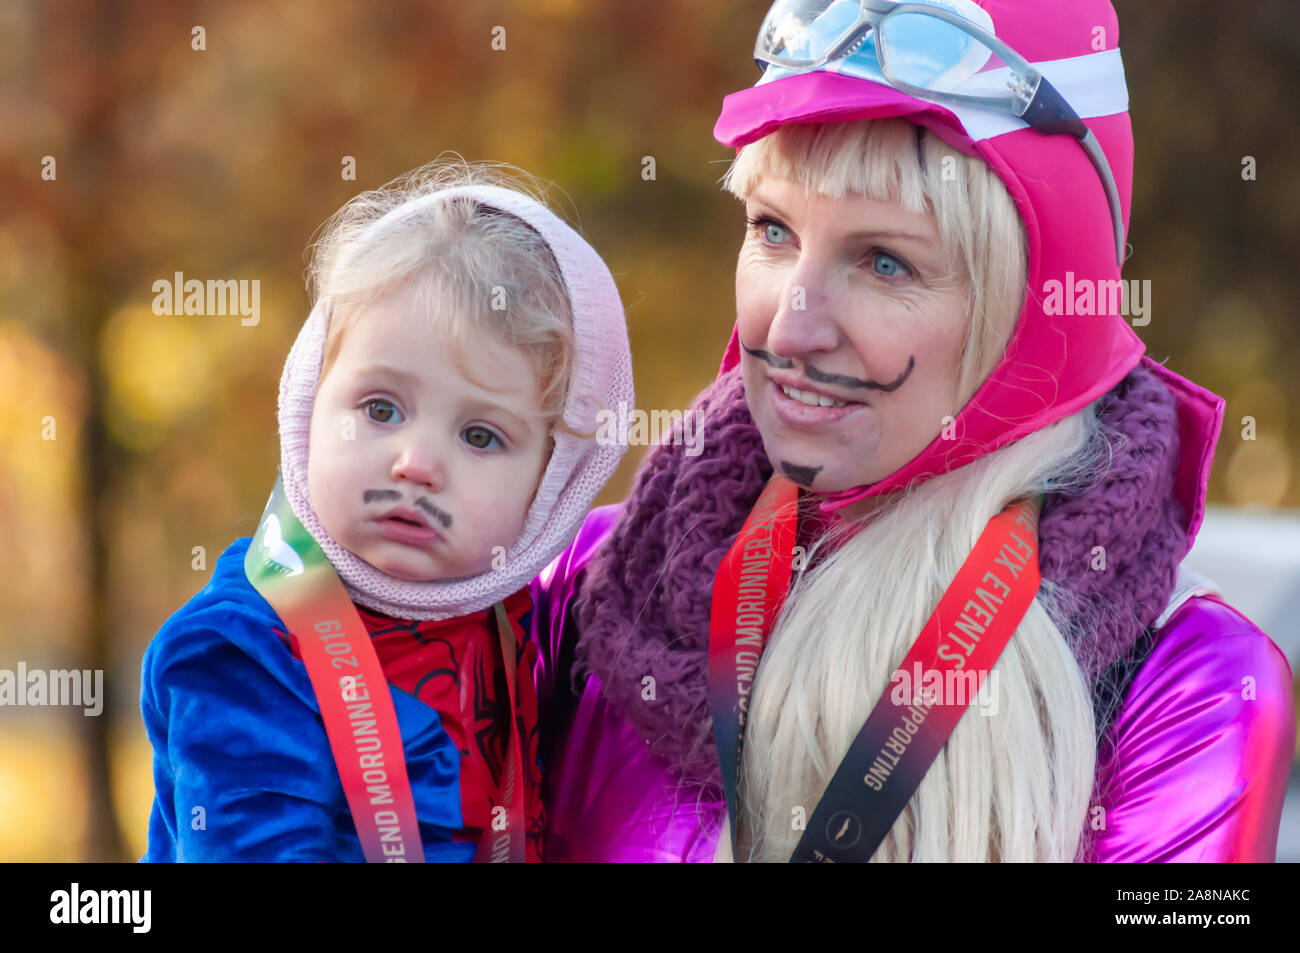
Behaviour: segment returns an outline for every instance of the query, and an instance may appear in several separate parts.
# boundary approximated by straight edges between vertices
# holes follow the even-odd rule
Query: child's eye
[[[494,449],[502,445],[499,437],[490,430],[481,426],[471,426],[462,431],[462,436],[469,445],[476,449],[483,450]]]
[[[383,399],[373,399],[365,402],[364,407],[369,418],[381,423],[396,423],[404,419],[401,414],[391,402]],[[378,405],[381,416],[376,416],[373,409]]]
[[[909,266],[888,252],[876,250],[869,257],[873,264],[873,272],[881,277],[890,278],[904,276],[911,277],[913,273]]]

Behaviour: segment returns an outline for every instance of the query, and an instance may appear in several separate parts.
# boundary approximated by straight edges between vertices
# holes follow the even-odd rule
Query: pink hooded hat
[[[346,549],[325,530],[312,505],[306,480],[311,420],[333,302],[323,295],[307,318],[286,360],[280,385],[278,417],[281,442],[281,476],[292,510],[332,563],[352,600],[391,617],[410,620],[441,620],[480,611],[522,588],[571,542],[598,493],[615,470],[626,448],[621,444],[554,432],[555,446],[520,534],[499,567],[466,578],[420,582],[405,581],[384,573]],[[463,197],[516,215],[542,234],[558,261],[573,315],[576,363],[562,417],[576,431],[595,433],[601,408],[634,404],[632,368],[623,307],[612,274],[592,247],[553,212],[524,194],[492,185],[472,185],[444,189],[400,205],[371,227],[383,227],[434,202]]]
[[[794,73],[771,67],[757,85],[727,96],[713,133],[719,142],[739,149],[788,123],[822,123],[900,116],[931,131],[956,149],[985,160],[1002,180],[1018,207],[1027,236],[1027,297],[1002,360],[955,418],[955,440],[939,436],[903,467],[876,483],[828,495],[821,508],[829,513],[865,497],[891,492],[956,469],[1083,408],[1110,390],[1141,361],[1160,377],[1176,398],[1182,451],[1174,492],[1188,513],[1188,546],[1202,521],[1205,487],[1223,415],[1224,400],[1144,356],[1145,346],[1105,293],[1120,276],[1111,217],[1105,192],[1089,159],[1073,136],[1040,134],[1010,113],[973,106],[944,106],[917,99],[886,84],[836,72],[835,62],[815,71]],[[1133,161],[1133,144],[1115,12],[1108,0],[1073,0],[1049,4],[1019,0],[975,0],[992,21],[983,25],[1028,60],[1059,90],[1098,139],[1109,162],[1120,197],[1125,234],[1129,218]],[[719,373],[739,363],[739,338],[734,328]]]

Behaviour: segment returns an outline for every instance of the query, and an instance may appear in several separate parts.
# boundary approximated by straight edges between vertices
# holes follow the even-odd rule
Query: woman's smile
[[[815,428],[837,423],[856,413],[867,409],[868,405],[861,402],[847,402],[835,400],[822,393],[811,390],[798,390],[771,378],[767,391],[774,414],[784,424],[795,427]]]

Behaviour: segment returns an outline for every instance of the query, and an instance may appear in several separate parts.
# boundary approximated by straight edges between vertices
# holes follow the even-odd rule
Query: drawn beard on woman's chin
[[[811,489],[814,481],[819,473],[824,469],[824,465],[803,465],[784,460],[780,460],[780,471],[789,479],[805,489]]]

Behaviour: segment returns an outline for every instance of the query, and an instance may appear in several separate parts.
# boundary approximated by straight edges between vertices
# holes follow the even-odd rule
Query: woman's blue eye
[[[777,245],[782,244],[788,230],[770,217],[761,216],[757,218],[746,218],[749,228],[756,231],[761,230],[763,237],[768,243]]]
[[[470,426],[462,434],[466,442],[475,449],[486,450],[501,446],[501,441],[492,431],[480,426]]]
[[[401,421],[402,415],[392,403],[383,399],[373,399],[366,402],[364,406],[370,419],[382,423],[396,423]],[[382,416],[377,417],[373,411],[376,406],[380,406],[382,415],[385,407],[389,412],[388,416]]]
[[[879,252],[874,256],[873,267],[876,273],[884,277],[894,277],[909,274],[909,269],[897,259],[885,252]],[[882,261],[885,267],[882,271]]]

